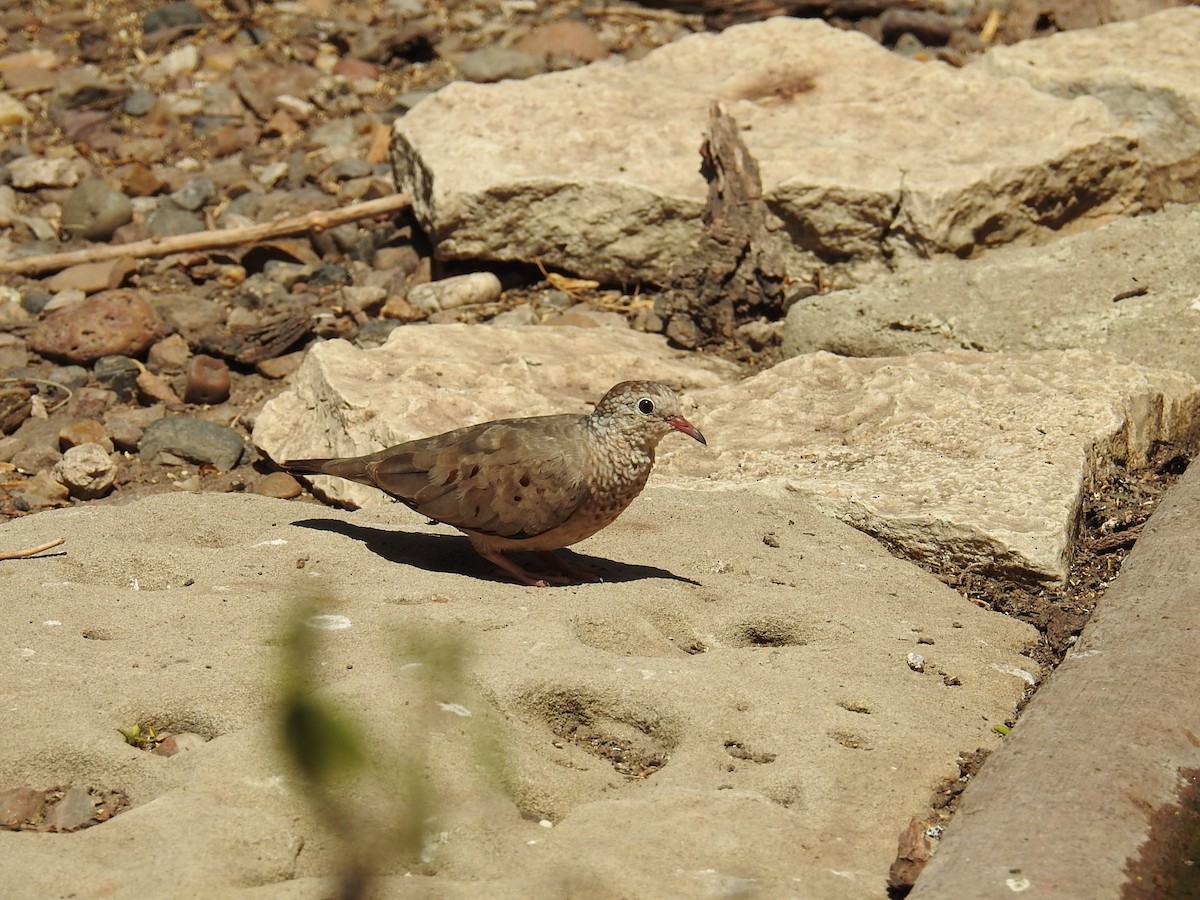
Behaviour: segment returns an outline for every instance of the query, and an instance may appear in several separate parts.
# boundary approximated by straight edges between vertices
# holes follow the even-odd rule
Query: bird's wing
[[[529,538],[544,533],[568,520],[588,495],[588,457],[583,416],[559,415],[486,423],[411,442],[375,454],[366,467],[374,484],[425,516],[458,528],[513,539]]]

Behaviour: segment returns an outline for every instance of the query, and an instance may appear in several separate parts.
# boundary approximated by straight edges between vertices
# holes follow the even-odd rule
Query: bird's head
[[[690,436],[704,445],[706,440],[698,429],[683,416],[680,400],[672,390],[662,383],[650,381],[626,381],[614,386],[599,402],[591,416],[601,427],[617,430],[628,435],[638,444],[652,448],[667,434],[674,430]]]

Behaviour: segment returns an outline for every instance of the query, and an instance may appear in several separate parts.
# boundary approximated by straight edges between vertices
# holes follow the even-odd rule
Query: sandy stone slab
[[[1066,577],[1083,494],[1114,465],[1143,465],[1151,453],[1174,447],[1181,453],[1194,444],[1200,413],[1200,383],[1182,374],[1139,366],[1110,355],[1081,351],[996,355],[962,351],[893,358],[852,359],[820,353],[794,358],[737,384],[694,394],[703,414],[697,417],[710,442],[707,454],[665,453],[665,472],[709,479],[718,487],[732,482],[775,481],[805,496],[826,511],[903,550],[906,556],[934,569],[986,571],[1024,581],[1059,583]]]
[[[586,68],[490,85],[452,83],[396,121],[393,157],[401,189],[413,195],[415,212],[445,258],[534,259],[603,281],[667,280],[695,248],[706,191],[698,155],[711,105],[718,101],[742,127],[744,140],[761,168],[764,200],[779,219],[777,235],[794,276],[807,276],[819,265],[879,266],[884,257],[972,252],[975,248],[1043,238],[1065,227],[1078,227],[1132,208],[1143,184],[1133,129],[1119,125],[1100,101],[1086,96],[1066,101],[1035,90],[1023,81],[905,60],[865,37],[821,22],[782,17],[679,40],[629,65],[606,61]]]
[[[1075,646],[968,789],[936,855],[918,881],[912,897],[930,900],[1010,898],[1018,891],[1043,898],[1117,900],[1132,886],[1135,896],[1181,896],[1160,883],[1156,892],[1136,863],[1150,840],[1162,847],[1167,834],[1151,832],[1152,822],[1171,818],[1185,771],[1200,769],[1200,671],[1195,664],[1196,634],[1200,619],[1200,467],[1192,466],[1151,517],[1116,581],[1101,600]],[[1187,847],[1187,834],[1175,834],[1177,852]],[[1178,855],[1173,862],[1182,870],[1185,861]]]
[[[838,899],[880,897],[899,831],[955,768],[958,750],[997,745],[991,726],[1008,719],[1035,669],[1026,655],[1033,629],[977,607],[861,534],[816,512],[791,494],[756,491],[700,492],[654,486],[614,525],[582,546],[583,558],[606,569],[606,583],[535,590],[495,580],[462,537],[397,507],[351,513],[250,495],[161,495],[125,505],[95,505],[28,516],[0,527],[4,547],[32,546],[63,535],[62,551],[0,566],[9,612],[1,626],[7,723],[0,733],[0,786],[83,784],[126,792],[135,806],[109,822],[71,837],[0,832],[7,883],[32,896],[112,888],[147,893],[170,871],[175,891],[194,896],[319,897],[340,863],[338,841],[309,816],[295,780],[274,750],[281,636],[308,596],[322,599],[314,673],[318,695],[356,722],[389,772],[415,764],[437,797],[426,861],[414,872],[394,860],[383,869],[396,886],[448,896],[548,896],[566,885],[591,885],[626,897],[682,896],[740,886]],[[406,650],[419,635],[464,641],[464,677],[432,692]],[[116,730],[136,722],[192,730],[210,740],[170,760],[128,746]],[[368,782],[347,784],[342,795],[368,824],[390,791]],[[504,778],[487,778],[472,748],[480,732],[504,749]],[[636,778],[621,773],[628,759],[656,760]],[[924,675],[909,670],[904,659],[915,650],[928,659]]]
[[[293,378],[293,387],[267,403],[255,424],[253,442],[273,459],[359,455],[413,439],[488,420],[567,412],[588,413],[608,389],[623,380],[654,379],[685,389],[717,386],[734,378],[735,366],[713,359],[702,361],[669,348],[662,337],[622,329],[436,325],[394,330],[384,346],[364,351],[343,340],[328,341],[314,346]],[[393,502],[378,490],[319,475],[312,480],[326,498],[355,507]]]
[[[995,75],[1020,77],[1039,90],[1064,98],[1087,94],[1104,102],[1118,120],[1139,131],[1141,152],[1145,160],[1147,180],[1146,201],[1154,207],[1166,202],[1194,202],[1200,198],[1200,83],[1196,68],[1196,49],[1200,44],[1200,8],[1184,6],[1129,21],[1112,23],[1103,27],[1060,32],[1045,39],[1026,41],[1016,45],[992,48],[974,65]]]
[[[791,356],[823,350],[849,356],[900,356],[923,351],[961,349],[1003,352],[1077,348],[1107,351],[1148,366],[1175,369],[1200,379],[1200,297],[1196,284],[1197,248],[1200,244],[1200,206],[1179,205],[1149,215],[1125,219],[1036,248],[1002,248],[976,260],[933,260],[903,268],[862,287],[805,298],[789,309],[783,339],[784,354]]]

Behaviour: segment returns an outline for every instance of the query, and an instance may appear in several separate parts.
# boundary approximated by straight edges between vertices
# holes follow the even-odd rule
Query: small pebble
[[[116,403],[118,398],[115,392],[102,387],[78,386],[59,380],[73,389],[73,394],[67,405],[67,414],[77,419],[101,419]],[[68,366],[51,372],[58,371],[64,373],[63,377],[68,377],[77,367]]]
[[[205,738],[197,734],[188,732],[169,735],[157,744],[151,752],[155,755],[170,757],[182,753],[191,751],[203,746],[206,742]]]
[[[373,311],[382,306],[387,298],[387,291],[383,287],[363,285],[359,286],[347,286],[342,289],[340,297],[342,307],[350,312]]]
[[[91,443],[101,445],[108,452],[112,452],[113,446],[111,439],[106,435],[103,424],[99,421],[93,419],[76,421],[63,426],[59,433],[59,448],[65,451],[73,447]]]
[[[425,314],[410,304],[406,298],[399,296],[393,296],[388,298],[380,311],[380,315],[387,318],[407,322],[418,320],[423,318]]]
[[[428,313],[464,306],[492,302],[498,299],[503,288],[497,276],[489,272],[478,272],[414,286],[410,290],[406,299],[415,309]]]
[[[498,46],[491,46],[465,53],[458,63],[459,74],[462,80],[480,83],[489,83],[509,79],[523,79],[545,72],[547,68],[545,59],[532,54]]]
[[[909,652],[906,658],[907,665],[913,672],[922,673],[925,671],[925,660],[923,656],[914,652]]]
[[[71,496],[81,499],[93,499],[104,496],[112,489],[116,468],[108,452],[100,444],[86,443],[68,449],[54,468],[53,474],[68,490]]]
[[[415,270],[419,262],[420,257],[416,249],[409,245],[391,246],[378,248],[375,252],[373,260],[374,267],[379,270],[397,270],[398,274],[406,275]]]
[[[146,220],[146,224],[152,236],[161,238],[198,232],[205,230],[204,222],[197,214],[181,208],[171,201],[164,201],[158,207]]]
[[[188,416],[171,416],[152,422],[146,429],[139,443],[139,451],[145,461],[153,463],[163,454],[188,460],[197,464],[210,464],[222,471],[228,471],[236,466],[246,451],[245,441],[238,432],[208,421]]]
[[[303,489],[299,482],[287,472],[275,472],[266,475],[259,479],[251,489],[252,493],[264,496],[282,499],[292,499],[300,495]]]
[[[0,126],[9,127],[21,124],[32,119],[32,113],[21,102],[11,95],[5,92],[0,92]]]
[[[148,34],[162,29],[185,28],[200,28],[206,23],[206,18],[199,8],[191,3],[183,0],[172,2],[153,10],[146,15],[143,21],[143,33]]]
[[[6,376],[11,371],[25,366],[29,358],[26,342],[18,336],[6,333],[0,333],[0,377]]]
[[[132,221],[133,215],[131,200],[123,193],[100,179],[86,179],[78,184],[63,204],[61,219],[62,227],[73,235],[94,241],[107,241],[117,228]]]
[[[47,287],[56,294],[68,290],[76,290],[88,294],[119,288],[136,269],[136,262],[130,257],[119,257],[114,259],[74,265],[57,272],[46,281]]]
[[[313,288],[317,288],[329,286],[340,286],[349,285],[352,280],[348,270],[343,266],[330,263],[324,263],[317,267],[308,278],[308,284]]]
[[[521,326],[538,324],[539,319],[532,305],[524,303],[502,312],[490,319],[488,324],[506,326]]]
[[[192,404],[213,405],[221,403],[229,398],[231,387],[231,375],[228,366],[223,360],[206,355],[198,354],[189,360],[185,369],[186,374],[185,401]]]
[[[29,480],[14,494],[13,501],[15,506],[22,511],[35,511],[41,509],[61,507],[67,504],[69,491],[61,482],[56,479],[49,469],[44,469]]]
[[[180,208],[188,211],[195,212],[207,205],[215,198],[217,191],[214,182],[206,176],[198,176],[185,183],[181,188],[170,195],[170,199]]]
[[[277,357],[260,361],[255,368],[257,373],[269,379],[279,379],[291,374],[298,369],[305,356],[305,351],[297,351]]]
[[[34,823],[40,820],[45,802],[45,792],[27,787],[21,787],[0,792],[0,827],[16,827],[25,823]]]
[[[126,172],[123,182],[123,188],[127,195],[136,198],[143,198],[150,197],[163,191],[166,186],[160,177],[150,169],[140,163],[136,163]]]
[[[9,185],[0,185],[0,228],[9,228],[17,221],[19,214],[15,192]]]
[[[113,443],[117,448],[127,451],[136,450],[147,427],[153,422],[163,418],[166,412],[162,404],[146,407],[124,407],[114,410],[105,417],[104,422],[107,431]]]
[[[47,314],[75,305],[83,301],[87,296],[84,291],[76,287],[67,287],[52,294],[51,298],[45,305],[41,311]]]
[[[48,830],[58,832],[68,832],[80,829],[92,822],[96,812],[97,804],[86,787],[74,786],[66,789],[61,799],[44,813],[44,825]]]
[[[83,387],[91,377],[91,373],[82,366],[56,366],[45,375],[48,382],[54,382],[72,390]]]
[[[152,371],[169,374],[176,374],[182,372],[191,354],[190,348],[187,341],[180,334],[173,334],[151,345],[147,357],[147,365]]]
[[[12,186],[19,190],[32,190],[42,188],[55,188],[72,187],[79,183],[80,177],[78,168],[72,160],[64,158],[48,158],[36,156],[24,156],[11,161],[8,166]]]
[[[126,401],[132,400],[138,392],[138,377],[142,371],[136,360],[122,355],[108,355],[97,360],[93,367],[93,377],[96,382],[112,391],[119,400]]]
[[[125,113],[133,117],[140,117],[149,113],[157,100],[157,95],[143,88],[137,88],[125,99],[124,108]]]
[[[307,281],[313,273],[314,267],[298,263],[288,262],[280,260],[269,260],[263,268],[262,276],[275,283],[289,290],[298,282]]]
[[[165,377],[159,374],[146,370],[137,375],[136,384],[139,401],[144,404],[163,403],[170,407],[182,405],[180,399]]]

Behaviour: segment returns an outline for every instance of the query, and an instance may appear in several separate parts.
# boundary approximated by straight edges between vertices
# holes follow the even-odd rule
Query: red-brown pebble
[[[222,360],[201,354],[193,357],[187,362],[186,373],[185,401],[194,404],[220,404],[229,398],[231,387],[231,376],[227,364]]]
[[[162,323],[152,307],[137,291],[124,289],[101,292],[69,306],[54,311],[36,325],[29,337],[29,344],[37,352],[49,357],[75,363],[89,363],[108,355],[138,356],[162,334]]]
[[[264,496],[282,499],[292,499],[302,494],[302,487],[296,479],[286,472],[275,472],[263,476],[251,489],[253,493]]]
[[[100,444],[110,453],[113,449],[113,445],[106,432],[102,423],[95,420],[79,420],[66,425],[59,431],[59,446],[62,450],[88,443]]]

